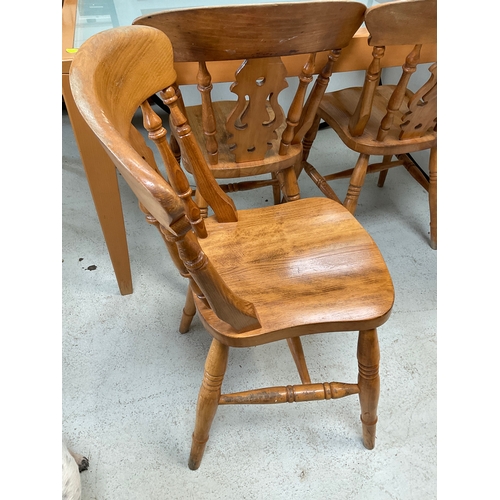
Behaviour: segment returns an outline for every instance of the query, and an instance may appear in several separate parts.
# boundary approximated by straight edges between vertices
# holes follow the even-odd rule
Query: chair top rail
[[[365,16],[365,23],[370,35],[368,43],[373,46],[408,45],[437,43],[437,0],[413,0],[376,5],[367,10]]]
[[[342,1],[324,1],[320,2],[302,2],[193,8],[172,10],[155,13],[137,18],[132,24],[152,26],[167,34],[174,48],[175,62],[240,60],[250,58],[282,56],[324,51],[329,49],[346,47],[363,21],[366,6],[360,2]]]

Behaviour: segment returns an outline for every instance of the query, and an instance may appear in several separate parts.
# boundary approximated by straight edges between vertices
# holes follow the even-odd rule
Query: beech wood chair
[[[354,215],[366,174],[380,172],[378,186],[382,188],[389,168],[404,166],[412,176],[428,192],[430,212],[430,244],[433,249],[437,249],[437,62],[429,67],[430,77],[415,94],[408,87],[411,75],[415,72],[419,63],[422,44],[435,44],[437,39],[437,12],[435,0],[414,0],[376,5],[365,12],[365,23],[370,35],[368,43],[373,47],[373,58],[367,70],[363,87],[349,88],[325,94],[319,107],[314,124],[304,137],[304,154],[302,167],[325,195],[333,199],[339,198],[327,181],[342,178],[351,178],[343,205]],[[346,146],[360,154],[354,168],[322,176],[317,171],[307,160],[321,120],[327,123],[335,131]],[[398,85],[380,85],[384,53],[392,45],[409,45],[409,53],[402,67],[402,73]],[[425,174],[414,162],[409,153],[430,149],[429,174]],[[369,164],[371,154],[381,156],[383,160]]]
[[[163,31],[172,40],[175,63],[198,62],[198,89],[201,95],[201,105],[183,107],[196,139],[204,146],[204,155],[216,179],[248,179],[222,185],[223,191],[232,192],[272,185],[274,202],[297,200],[300,196],[296,172],[302,156],[302,138],[310,127],[336,61],[362,23],[366,6],[360,2],[323,1],[191,8],[154,13],[136,19],[132,24],[151,26]],[[212,80],[209,67],[212,62],[243,60],[236,74],[229,72],[227,77],[232,79],[230,89],[238,98],[234,100],[212,101]],[[287,87],[287,70],[280,57],[291,55],[301,55],[298,87],[286,116],[278,101],[279,94]],[[176,157],[180,160],[179,139],[174,129],[171,146]],[[305,106],[305,98],[309,84],[321,69],[321,73]],[[268,179],[252,180],[247,177],[272,174]],[[327,60],[324,53],[317,64],[316,52],[330,51]],[[206,207],[201,198],[196,199],[206,217]],[[184,167],[192,174],[192,166],[185,162]]]
[[[364,446],[374,448],[379,392],[379,352],[377,329],[389,318],[394,298],[393,284],[384,260],[373,240],[350,212],[338,203],[323,197],[301,199],[294,202],[237,211],[233,202],[217,183],[184,115],[178,96],[171,43],[165,34],[151,27],[128,26],[97,33],[81,46],[71,67],[70,83],[77,107],[137,197],[148,222],[158,228],[181,275],[189,279],[190,291],[180,329],[186,330],[196,309],[203,325],[213,338],[207,357],[204,376],[199,395],[189,465],[190,469],[197,469],[201,462],[212,421],[220,404],[265,404],[328,399],[359,394]],[[230,394],[220,394],[228,358],[229,348],[255,346],[287,339],[303,384],[256,389]],[[359,331],[357,353],[359,372],[357,383],[311,383],[299,336],[338,331]],[[189,160],[201,195],[212,207],[214,215],[203,219],[192,195],[188,181],[170,149],[161,120],[149,105],[148,97],[157,93],[168,106],[183,157]],[[149,137],[158,146],[169,180],[162,176],[146,139],[130,122],[140,106]]]

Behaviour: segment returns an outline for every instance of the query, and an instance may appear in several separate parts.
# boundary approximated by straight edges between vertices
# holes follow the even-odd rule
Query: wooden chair
[[[389,169],[401,165],[428,191],[430,211],[430,233],[431,247],[437,249],[437,62],[429,67],[430,77],[415,94],[408,87],[411,76],[417,69],[423,44],[436,44],[436,0],[416,0],[376,5],[366,11],[365,18],[366,27],[370,33],[369,45],[373,47],[373,58],[367,70],[363,87],[349,88],[325,94],[319,107],[314,125],[305,136],[303,168],[326,196],[337,199],[337,195],[326,181],[349,177],[350,182],[343,205],[354,215],[366,173],[380,172],[378,186],[382,187]],[[322,176],[317,171],[307,160],[321,120],[329,124],[348,148],[360,153],[355,168]],[[409,53],[402,67],[402,73],[397,85],[380,85],[380,79],[384,55],[391,45],[409,45]],[[425,174],[414,162],[409,153],[430,149],[429,174]],[[381,156],[383,160],[369,164],[371,154]]]
[[[300,195],[295,172],[302,158],[302,138],[312,122],[336,61],[362,23],[366,7],[358,2],[330,1],[326,2],[290,3],[209,7],[172,10],[150,14],[136,19],[133,24],[151,26],[163,31],[170,39],[174,48],[175,63],[198,62],[198,89],[201,95],[201,105],[187,106],[184,110],[197,140],[204,145],[204,155],[216,179],[246,179],[242,181],[221,185],[225,192],[233,192],[272,185],[274,202],[297,200]],[[209,64],[220,64],[229,61],[241,61],[238,71],[227,71],[227,83],[231,82],[231,91],[238,96],[235,100],[212,101],[212,80]],[[278,101],[278,96],[288,85],[286,78],[290,74],[299,78],[298,86],[286,116]],[[305,55],[296,59],[294,68],[289,74],[281,58],[286,55]],[[321,73],[306,105],[304,103],[308,86],[320,69]],[[174,128],[172,148],[176,156],[180,161],[179,140]],[[196,198],[204,216],[206,212],[202,199]],[[329,50],[329,55],[323,54],[316,60],[316,53]],[[247,178],[266,174],[260,181]],[[192,166],[185,162],[184,167],[192,174]]]
[[[288,203],[237,211],[233,202],[217,183],[183,114],[175,86],[176,76],[172,62],[172,47],[166,35],[152,27],[128,26],[101,32],[84,43],[76,55],[70,73],[71,88],[78,108],[139,200],[148,222],[157,226],[180,273],[189,279],[191,290],[182,323],[196,309],[204,326],[213,338],[206,362],[205,373],[199,395],[189,468],[199,468],[212,421],[219,404],[263,404],[329,399],[359,394],[364,446],[374,448],[379,390],[379,350],[376,329],[388,319],[393,303],[394,294],[392,282],[384,260],[372,239],[349,211],[340,204],[326,198],[307,198]],[[228,358],[229,348],[255,346],[286,339],[293,355],[303,384],[254,389],[233,394],[220,394]],[[299,336],[338,331],[358,331],[358,383],[311,383]],[[215,214],[205,219],[193,200],[187,179],[169,147],[161,120],[148,104],[148,97],[157,92],[169,107],[183,157],[188,160],[203,198],[209,203]],[[142,134],[131,125],[131,120],[140,106],[149,137],[158,145],[169,180],[163,177]]]

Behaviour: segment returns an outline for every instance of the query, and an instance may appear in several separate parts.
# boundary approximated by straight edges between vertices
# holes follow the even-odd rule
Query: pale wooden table
[[[69,73],[74,54],[72,50],[83,41],[81,31],[77,39],[78,3],[88,0],[64,0],[62,11],[62,93],[91,192],[121,294],[126,295],[133,291],[129,256],[119,188],[115,168],[96,137],[84,121],[76,107],[69,85]],[[109,18],[110,23],[101,23],[102,29],[108,29],[118,22],[122,24],[130,23],[142,14],[141,10],[148,6],[143,0],[136,6],[138,0],[92,0],[95,12],[108,8],[105,16],[100,19]],[[348,48],[344,49],[334,72],[346,72],[366,69],[371,59],[371,49],[367,43],[368,34],[364,28],[359,29]],[[227,61],[211,66],[213,82],[230,80],[242,61]],[[196,84],[197,63],[177,63],[178,84]],[[406,47],[394,47],[387,51],[383,61],[384,66],[401,65],[408,51]],[[180,7],[189,7],[184,0],[149,0],[150,10],[161,10]],[[303,56],[290,56],[284,61],[290,76],[301,74]],[[422,61],[434,61],[437,47],[435,45],[422,48]],[[121,7],[127,7],[126,16],[116,16],[115,3]],[[316,68],[320,69],[327,56],[326,52],[319,60]],[[191,5],[201,5],[201,1],[192,0]],[[372,0],[361,0],[370,7]],[[253,0],[254,4],[270,0]],[[225,3],[250,3],[234,1]]]

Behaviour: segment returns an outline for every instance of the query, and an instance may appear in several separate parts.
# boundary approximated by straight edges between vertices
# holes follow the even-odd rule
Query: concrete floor
[[[431,500],[437,497],[436,328],[436,252],[429,247],[427,193],[401,168],[390,171],[384,189],[376,187],[376,175],[367,177],[356,215],[380,247],[391,272],[397,295],[391,319],[379,329],[381,389],[376,449],[368,451],[362,446],[358,398],[288,405],[219,407],[202,464],[194,473],[187,466],[197,396],[210,339],[195,316],[190,333],[181,336],[177,330],[187,285],[175,270],[156,230],[145,222],[132,193],[120,177],[135,293],[120,296],[67,115],[63,110],[62,233],[63,362],[62,369],[63,433],[72,448],[90,458],[90,469],[82,473],[82,500],[209,499],[302,499]],[[252,387],[300,382],[285,342],[256,348],[232,350],[223,390],[240,390]],[[357,381],[356,334],[345,333],[307,337],[302,339],[312,378],[317,381]],[[354,165],[355,155],[338,142],[331,130],[320,131],[309,160],[323,173],[334,158],[339,169]],[[270,188],[234,196],[238,207],[272,203]],[[303,197],[322,196],[305,174],[299,179]],[[347,183],[337,180],[336,190],[343,198]]]

